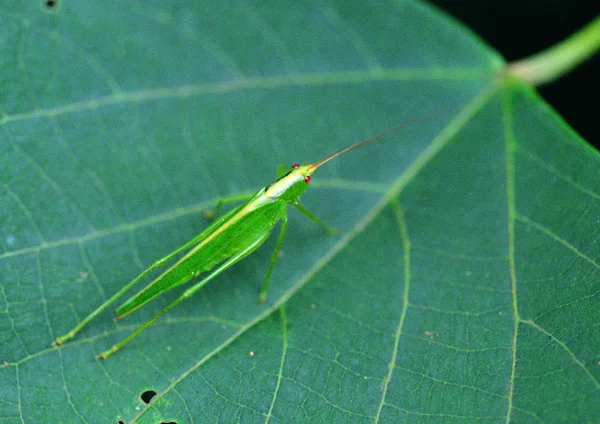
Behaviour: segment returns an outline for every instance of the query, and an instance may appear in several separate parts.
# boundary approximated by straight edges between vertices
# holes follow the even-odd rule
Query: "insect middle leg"
[[[204,218],[211,220],[217,217],[220,209],[224,204],[244,201],[252,197],[253,193],[246,193],[244,194],[226,197],[221,198],[216,204],[213,208],[205,209],[203,213]]]
[[[259,303],[265,303],[267,291],[269,286],[274,265],[279,253],[281,245],[287,229],[288,220],[287,213],[281,217],[282,225],[275,249],[273,253],[264,283],[259,296]],[[293,203],[292,205],[314,222],[320,226],[330,235],[334,235],[339,234],[339,230],[326,224],[299,203]]]
[[[282,225],[274,251],[271,258],[269,266],[264,283],[259,296],[259,303],[264,303],[266,299],[267,290],[270,283],[271,277],[276,260],[277,260],[280,249],[282,243],[287,229],[288,221],[287,212],[281,216]]]

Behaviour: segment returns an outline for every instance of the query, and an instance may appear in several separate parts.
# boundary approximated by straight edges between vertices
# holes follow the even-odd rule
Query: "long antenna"
[[[320,160],[312,165],[314,171],[315,170],[326,163],[335,158],[349,151],[376,140],[399,129],[413,124],[422,121],[438,116],[443,112],[451,108],[449,106],[444,108],[410,120],[405,121],[397,125],[382,131],[374,135],[364,139],[354,144],[344,148]]]

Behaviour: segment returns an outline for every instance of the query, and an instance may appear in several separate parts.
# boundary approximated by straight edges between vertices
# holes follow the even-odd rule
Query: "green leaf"
[[[41,2],[6,4],[0,16],[1,51],[0,249],[0,420],[5,423],[293,422],[596,422],[600,419],[599,394],[600,158],[529,87],[502,75],[503,60],[453,20],[423,4],[406,1],[299,3],[293,2],[138,2],[125,4],[60,1],[50,10]],[[120,340],[178,296],[183,286],[117,324],[109,311],[96,318],[72,341],[51,349],[51,340],[67,331],[152,262],[190,239],[207,225],[200,212],[222,197],[254,191],[274,180],[278,164],[314,162],[329,153],[389,127],[434,111],[437,116],[396,131],[381,141],[338,158],[317,171],[303,201],[310,210],[342,231],[339,237],[329,237],[294,209],[266,304],[256,304],[276,237],[170,312],[109,360],[93,362],[93,356]],[[158,393],[147,406],[139,396],[149,389]]]

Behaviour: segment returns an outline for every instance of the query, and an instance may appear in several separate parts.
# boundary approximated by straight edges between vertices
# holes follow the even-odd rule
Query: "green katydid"
[[[117,321],[165,292],[187,282],[203,272],[210,272],[207,276],[189,288],[178,298],[124,339],[95,357],[104,359],[116,352],[173,307],[192,295],[212,279],[256,250],[268,237],[278,222],[282,221],[281,228],[259,297],[260,303],[264,302],[274,266],[288,225],[287,205],[293,206],[324,229],[330,234],[335,234],[336,230],[326,225],[299,203],[299,198],[307,189],[313,172],[331,160],[347,152],[425,117],[421,117],[388,129],[338,151],[313,164],[303,165],[294,164],[289,171],[274,182],[258,191],[242,204],[220,216],[202,232],[184,245],[154,263],[95,310],[65,335],[56,338],[53,345],[59,345],[73,338],[78,332],[107,307],[121,297],[150,272],[156,268],[162,266],[179,254],[190,250],[169,268],[117,308]],[[237,196],[217,202],[215,212],[226,202],[244,199]]]

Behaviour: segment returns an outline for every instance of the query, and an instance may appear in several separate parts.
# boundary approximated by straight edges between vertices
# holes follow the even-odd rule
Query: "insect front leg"
[[[298,202],[292,203],[292,207],[293,206],[318,225],[329,235],[335,235],[339,234],[339,230],[326,224],[308,210],[302,205]]]
[[[277,178],[279,178],[283,176],[289,172],[290,171],[290,167],[284,164],[279,164],[277,170]]]

